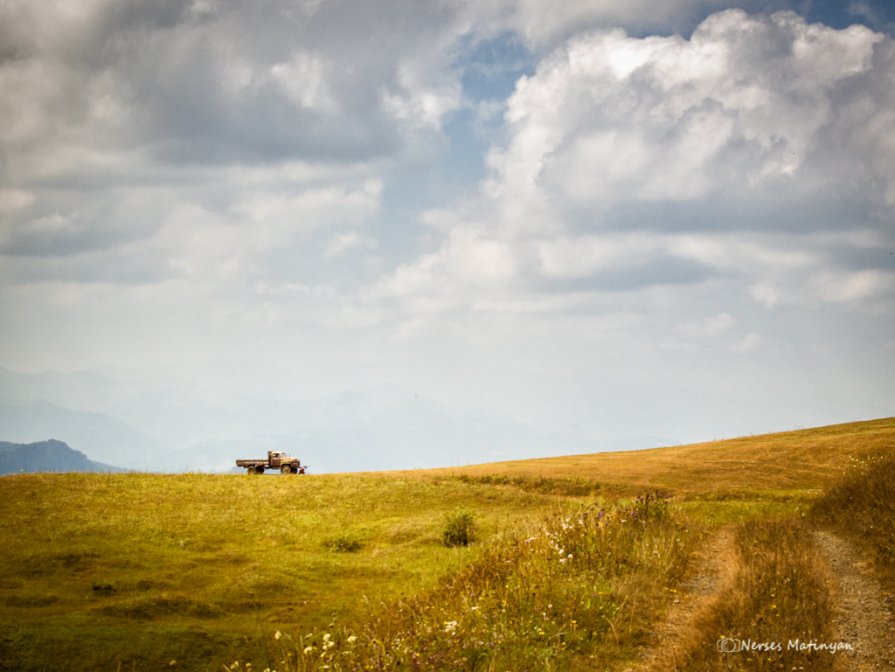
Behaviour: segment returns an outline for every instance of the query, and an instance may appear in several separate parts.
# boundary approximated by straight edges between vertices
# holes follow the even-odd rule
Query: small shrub
[[[361,540],[354,536],[345,534],[330,538],[324,542],[324,546],[330,550],[335,552],[348,553],[353,553],[358,551],[362,548],[363,544]]]
[[[117,590],[114,585],[107,583],[92,582],[92,590],[94,594],[108,595],[113,593]]]
[[[475,526],[473,513],[463,510],[458,510],[447,515],[445,519],[445,523],[442,535],[442,542],[446,547],[467,546],[474,541],[475,535]]]

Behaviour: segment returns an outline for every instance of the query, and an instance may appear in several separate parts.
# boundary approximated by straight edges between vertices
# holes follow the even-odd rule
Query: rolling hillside
[[[815,557],[805,516],[824,494],[880,457],[895,455],[895,418],[801,431],[644,451],[498,463],[448,470],[297,476],[102,474],[18,474],[0,478],[0,545],[0,671],[58,669],[62,660],[70,670],[239,669],[362,669],[378,656],[383,669],[399,669],[426,659],[426,669],[455,669],[460,660],[471,669],[627,669],[648,655],[652,634],[693,592],[692,576],[721,570],[699,565],[701,556],[723,559],[742,595],[755,595],[753,602],[731,599],[720,580],[704,599],[709,620],[692,622],[695,634],[678,639],[710,652],[686,670],[716,670],[713,618],[737,627],[771,605],[762,595],[782,595],[783,587],[755,588],[749,576],[790,576],[797,590],[786,608],[798,618],[780,622],[801,636],[831,636],[823,566]],[[446,521],[460,511],[475,522],[475,543],[450,549],[443,543]],[[805,551],[768,556],[751,569],[743,552],[777,546]],[[671,499],[632,498],[659,488]],[[712,612],[718,600],[741,611]],[[795,558],[801,565],[776,567]]]
[[[682,496],[711,495],[715,496],[769,493],[801,493],[809,496],[817,493],[838,479],[857,457],[879,451],[895,450],[895,418],[876,420],[673,447],[493,463],[453,469],[431,470],[430,474],[452,474],[479,477],[490,474],[553,478],[575,477],[595,481],[609,491],[626,493],[657,488]]]

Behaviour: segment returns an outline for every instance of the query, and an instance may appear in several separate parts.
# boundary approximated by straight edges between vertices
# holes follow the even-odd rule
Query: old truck
[[[292,457],[284,452],[278,451],[268,451],[267,455],[267,459],[240,459],[236,460],[236,466],[246,468],[248,474],[263,474],[266,469],[279,469],[282,474],[304,474],[307,466],[301,464],[298,458]]]

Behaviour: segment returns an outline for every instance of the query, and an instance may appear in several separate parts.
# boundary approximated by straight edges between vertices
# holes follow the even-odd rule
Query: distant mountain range
[[[486,407],[457,408],[403,386],[390,384],[359,385],[352,389],[324,392],[296,381],[293,388],[276,390],[243,381],[245,370],[233,371],[222,366],[219,380],[198,384],[183,373],[122,371],[23,374],[0,367],[0,439],[23,444],[58,437],[91,460],[135,471],[186,472],[225,472],[232,469],[236,458],[262,457],[269,450],[285,450],[310,466],[311,473],[444,467],[485,462],[659,446],[677,443],[662,437],[631,435],[600,441],[588,431],[572,427],[549,428]]]
[[[90,460],[86,455],[71,448],[63,442],[51,439],[46,441],[24,444],[0,442],[0,474],[44,472],[120,472],[125,470],[120,468]]]

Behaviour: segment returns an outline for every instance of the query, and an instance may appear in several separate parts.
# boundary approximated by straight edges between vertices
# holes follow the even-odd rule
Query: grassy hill
[[[895,453],[895,419],[891,419],[661,449],[511,462],[445,470],[298,477],[229,475],[71,474],[14,475],[0,478],[0,544],[0,670],[222,669],[224,664],[285,669],[355,669],[348,662],[378,656],[385,670],[430,656],[428,667],[446,669],[458,661],[474,669],[490,659],[497,669],[622,669],[640,654],[653,623],[669,610],[695,550],[720,526],[798,514],[872,456]],[[476,524],[476,543],[450,548],[442,543],[447,518],[461,510]],[[656,488],[672,497],[668,505],[630,497]]]
[[[662,489],[684,497],[715,496],[779,495],[783,493],[808,496],[815,495],[835,482],[859,457],[882,450],[892,449],[895,435],[895,418],[885,419],[671,447],[496,463],[444,470],[431,470],[431,474],[447,473],[477,477],[493,474],[516,476],[554,478],[574,477],[596,481],[607,492],[627,494],[648,489]]]

